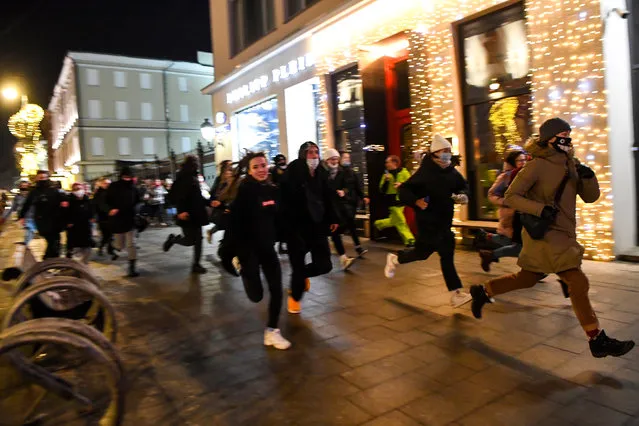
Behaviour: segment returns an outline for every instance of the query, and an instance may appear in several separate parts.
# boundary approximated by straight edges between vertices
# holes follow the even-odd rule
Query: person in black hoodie
[[[72,192],[69,198],[69,204],[65,211],[65,220],[67,231],[67,248],[71,253],[71,255],[79,255],[82,263],[87,264],[89,259],[94,242],[92,238],[92,223],[94,216],[93,204],[89,198],[85,193],[84,184],[76,181],[72,186]]]
[[[209,223],[208,216],[206,209],[207,201],[203,198],[198,177],[199,166],[197,156],[187,155],[172,187],[169,197],[176,206],[178,223],[182,230],[182,235],[170,234],[164,244],[162,249],[167,253],[174,244],[194,247],[194,255],[191,272],[201,274],[208,272],[200,263],[202,252],[202,227]]]
[[[60,253],[60,233],[64,225],[62,209],[68,207],[68,202],[65,196],[56,188],[51,183],[49,179],[49,172],[44,170],[37,171],[35,188],[30,192],[20,212],[19,217],[21,226],[25,226],[25,217],[33,205],[34,209],[34,219],[37,230],[47,243],[47,247],[43,259],[59,257]]]
[[[129,268],[128,277],[137,277],[139,274],[136,269],[136,263],[137,257],[135,235],[135,216],[138,210],[141,199],[139,191],[134,182],[132,170],[127,166],[123,166],[120,172],[120,180],[114,182],[108,187],[106,195],[106,205],[109,211],[109,226],[114,235],[115,247],[117,250],[121,250],[126,246],[128,254]],[[113,256],[114,261],[118,256]]]
[[[415,248],[402,251],[397,255],[389,252],[385,269],[386,277],[393,278],[397,265],[428,259],[435,251],[439,254],[444,279],[451,294],[451,306],[458,307],[473,300],[470,295],[461,291],[462,284],[454,266],[455,237],[451,229],[454,213],[454,204],[467,204],[469,198],[466,194],[468,190],[467,182],[452,164],[451,144],[440,135],[435,135],[430,147],[430,154],[425,157],[418,171],[399,188],[399,197],[401,202],[415,208],[418,231]]]
[[[278,327],[278,322],[282,304],[282,277],[279,259],[274,247],[277,237],[276,217],[278,210],[278,188],[269,181],[268,161],[263,153],[247,153],[241,163],[247,165],[247,175],[240,184],[237,195],[230,207],[230,233],[233,244],[241,265],[241,276],[247,296],[255,304],[263,299],[263,288],[260,276],[260,268],[268,284],[270,295],[268,321],[264,337],[264,345],[284,350],[289,348],[291,343],[282,336]]]
[[[101,235],[98,254],[102,257],[104,247],[107,246],[107,253],[112,256],[118,257],[113,248],[113,235],[109,226],[109,209],[106,200],[107,190],[110,184],[109,180],[105,178],[100,178],[96,184],[97,188],[92,199],[93,209],[96,215]]]
[[[288,253],[292,270],[290,293],[288,300],[288,311],[295,314],[302,312],[300,303],[304,292],[310,289],[310,278],[330,272],[332,268],[330,249],[328,243],[328,235],[338,229],[338,221],[333,202],[333,195],[328,183],[328,173],[323,167],[319,167],[320,158],[318,145],[309,141],[300,146],[298,158],[290,163],[280,185],[282,197],[283,219],[286,226],[286,239],[288,247]],[[313,263],[305,264],[306,253],[311,253]]]

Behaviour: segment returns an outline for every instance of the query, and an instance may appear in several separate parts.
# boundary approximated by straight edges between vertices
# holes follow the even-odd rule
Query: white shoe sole
[[[273,342],[270,342],[264,341],[264,346],[269,347],[274,347],[275,349],[282,350],[286,350],[290,348],[291,347],[291,343],[290,342],[287,344],[279,345]]]
[[[462,306],[472,301],[472,296],[469,294],[466,295],[468,296],[463,299],[456,299],[453,303],[451,300],[451,305],[453,308],[457,308]]]
[[[386,278],[394,278],[395,273],[396,265],[393,264],[392,258],[392,254],[389,253],[387,256],[386,263],[384,270],[384,274]]]
[[[354,261],[354,259],[350,259],[345,262],[341,264],[342,271],[346,271],[353,265]]]

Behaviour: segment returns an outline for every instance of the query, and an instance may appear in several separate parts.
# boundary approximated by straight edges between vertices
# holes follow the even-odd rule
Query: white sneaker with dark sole
[[[280,329],[266,329],[264,335],[264,346],[272,346],[280,350],[285,350],[291,347],[291,342],[284,338],[281,334]]]
[[[450,303],[452,307],[457,308],[462,306],[463,305],[472,301],[472,296],[469,294],[458,290],[453,292]]]
[[[345,255],[344,255],[340,257],[340,264],[343,271],[347,271],[352,265],[355,259],[354,258],[348,257]]]
[[[387,255],[386,264],[384,269],[384,273],[386,278],[392,278],[394,277],[396,268],[399,263],[398,262],[398,257],[397,255],[392,253],[388,253]]]

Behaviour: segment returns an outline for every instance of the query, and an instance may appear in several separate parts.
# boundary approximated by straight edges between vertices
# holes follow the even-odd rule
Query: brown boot
[[[479,253],[481,261],[481,266],[482,270],[486,272],[490,272],[490,267],[491,263],[496,262],[496,261],[493,255],[493,252],[488,250],[480,250]]]

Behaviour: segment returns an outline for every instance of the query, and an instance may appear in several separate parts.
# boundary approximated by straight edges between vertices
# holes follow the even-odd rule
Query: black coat
[[[98,188],[94,195],[93,200],[92,198],[93,209],[98,221],[103,224],[108,222],[109,218],[108,214],[109,208],[106,201],[107,195],[107,190],[103,188]]]
[[[454,214],[454,201],[450,198],[454,194],[468,194],[468,185],[465,179],[452,165],[443,169],[430,158],[426,156],[417,172],[399,187],[399,198],[402,203],[414,207],[420,232],[427,232],[437,234],[441,231],[450,231]],[[415,201],[428,197],[428,209],[422,210],[415,206]]]
[[[281,181],[281,194],[283,217],[287,233],[314,232],[330,233],[329,225],[338,223],[339,221],[336,211],[334,197],[328,181],[328,172],[322,167],[318,167],[314,176],[310,175],[309,168],[304,160],[297,159],[290,163]]]
[[[334,195],[334,200],[336,208],[341,220],[350,217],[354,217],[357,211],[357,207],[364,197],[363,191],[359,179],[353,170],[349,167],[344,167],[340,166],[337,173],[334,178],[329,178],[329,185]],[[343,190],[345,193],[344,197],[339,197],[337,190]]]
[[[67,243],[69,248],[82,248],[93,247],[94,243],[92,237],[92,230],[91,221],[94,217],[94,213],[93,204],[86,194],[81,200],[72,194],[69,198],[69,206],[64,210],[64,214],[67,231]]]
[[[206,209],[207,202],[202,195],[199,182],[196,174],[190,174],[182,170],[177,175],[176,180],[171,189],[170,197],[172,201],[177,209],[178,214],[186,212],[190,215],[187,221],[178,220],[178,225],[183,226],[206,226],[209,222],[208,215]]]
[[[57,189],[51,186],[50,181],[37,183],[35,187],[29,194],[23,205],[19,215],[20,219],[24,218],[33,205],[34,211],[34,219],[36,227],[41,234],[59,233],[64,226],[63,219],[62,203],[66,201],[66,196]]]
[[[109,210],[117,209],[118,213],[113,216],[109,216],[109,225],[113,234],[125,233],[133,230],[135,223],[135,217],[140,199],[139,192],[133,181],[118,180],[112,183],[107,190],[106,199],[106,204]]]
[[[276,166],[272,166],[269,171],[271,180],[274,185],[279,186],[285,174],[286,170]]]
[[[248,175],[240,184],[237,195],[230,207],[230,233],[234,247],[239,252],[245,252],[254,249],[272,249],[278,238],[278,213],[280,201],[278,188],[270,182],[259,182]]]

